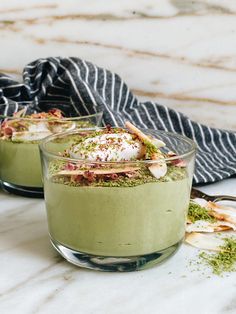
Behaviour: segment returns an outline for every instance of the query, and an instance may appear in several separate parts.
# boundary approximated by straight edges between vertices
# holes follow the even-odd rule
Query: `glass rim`
[[[4,119],[13,120],[17,120],[39,122],[45,122],[58,121],[62,122],[67,121],[74,121],[86,119],[96,117],[102,118],[103,112],[101,111],[98,112],[93,114],[88,115],[71,117],[53,118],[31,118],[19,117],[3,115],[0,115],[0,118]],[[1,121],[0,124],[1,126]]]
[[[109,165],[122,164],[140,164],[138,163],[144,164],[148,163],[149,164],[158,163],[161,161],[169,162],[181,159],[184,159],[194,154],[196,151],[197,146],[194,141],[185,136],[175,133],[164,131],[153,129],[139,129],[145,132],[146,131],[152,131],[174,137],[180,140],[185,142],[190,145],[190,147],[187,152],[175,156],[169,157],[159,160],[142,160],[120,161],[93,161],[86,159],[79,159],[67,157],[62,156],[57,153],[50,152],[46,147],[47,144],[53,140],[62,137],[70,136],[71,135],[80,133],[78,132],[91,131],[102,130],[106,127],[97,127],[90,129],[78,129],[73,131],[57,133],[46,137],[39,143],[39,147],[43,154],[57,159],[69,162],[79,162],[87,164],[105,164]],[[119,129],[121,127],[111,127],[115,129]],[[124,129],[126,128],[121,128]]]

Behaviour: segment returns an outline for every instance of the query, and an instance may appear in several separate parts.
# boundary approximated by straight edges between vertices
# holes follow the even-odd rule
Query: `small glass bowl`
[[[8,192],[23,196],[41,198],[44,196],[43,189],[40,158],[38,145],[43,139],[51,134],[78,129],[90,129],[96,126],[101,126],[102,112],[101,112],[90,115],[78,117],[72,117],[60,119],[35,119],[20,117],[2,117],[3,121],[22,123],[22,125],[33,122],[34,128],[30,133],[31,139],[27,139],[28,135],[24,132],[15,132],[11,139],[4,139],[0,137],[0,179],[2,188]],[[45,124],[50,127],[50,133],[42,126]],[[1,128],[2,124],[0,124],[0,135],[1,133]],[[37,132],[40,128],[41,132]]]
[[[178,155],[164,159],[168,170],[165,176],[157,180],[153,180],[150,171],[150,167],[160,166],[160,161],[147,160],[119,162],[94,162],[63,157],[62,152],[78,140],[78,136],[88,135],[94,131],[80,132],[72,132],[54,135],[45,139],[40,145],[41,157],[49,232],[52,245],[65,259],[74,264],[82,267],[105,271],[131,271],[144,269],[159,263],[174,253],[181,243],[185,233],[185,223],[190,196],[195,156],[195,144],[188,138],[175,134],[153,130],[143,130],[143,132],[162,140],[167,144],[163,151],[166,155],[169,150],[174,152]],[[135,172],[140,170],[141,176],[134,180],[132,177]],[[108,174],[99,182],[99,176],[100,172]],[[57,148],[57,143],[61,143],[61,149]]]

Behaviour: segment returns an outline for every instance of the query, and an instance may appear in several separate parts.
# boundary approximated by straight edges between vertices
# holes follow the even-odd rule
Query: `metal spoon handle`
[[[202,198],[208,201],[216,202],[219,201],[236,201],[236,196],[226,195],[209,195],[197,189],[193,188],[192,189],[191,194],[191,198]]]
[[[215,202],[227,200],[225,201],[236,201],[236,197],[227,195],[218,195],[217,197],[216,195],[214,200]]]

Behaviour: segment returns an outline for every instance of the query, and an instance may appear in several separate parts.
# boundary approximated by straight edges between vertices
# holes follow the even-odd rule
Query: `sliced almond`
[[[211,210],[211,215],[220,220],[223,220],[227,221],[236,225],[236,208],[229,207],[220,205],[217,204],[212,202],[208,202],[207,204],[207,208]]]
[[[149,165],[149,170],[155,178],[159,179],[160,178],[164,176],[167,172],[167,166],[165,162],[160,162],[153,164],[150,166]]]
[[[102,175],[118,173],[132,172],[141,169],[138,167],[126,167],[122,168],[118,168],[104,169],[99,169],[93,168],[95,169],[90,169],[89,171],[97,175]],[[82,170],[76,169],[78,170],[63,170],[56,173],[53,175],[83,175],[87,170]]]
[[[153,176],[158,179],[162,177],[166,174],[167,170],[167,166],[165,162],[164,158],[161,152],[155,152],[151,157],[152,160],[160,160],[160,162],[153,164],[152,165],[148,167]],[[145,134],[131,123],[127,121],[125,125],[129,131],[137,136],[141,142],[148,142],[154,145],[158,148],[165,146],[165,143],[157,139],[152,139],[148,136]]]
[[[131,123],[128,121],[126,121],[125,125],[126,127],[131,133],[136,135],[140,140],[142,142],[146,141],[153,144],[154,145],[158,148],[165,146],[165,143],[162,141],[155,138],[153,139],[148,136],[145,134],[135,126]]]
[[[210,250],[215,251],[221,251],[220,246],[224,245],[224,240],[221,239],[215,236],[203,234],[195,232],[196,233],[191,233],[186,235],[185,242],[191,245],[200,249]]]
[[[219,221],[212,223],[208,221],[203,220],[199,220],[193,223],[187,223],[186,228],[186,232],[190,233],[195,232],[203,232],[207,233],[218,232],[232,229],[235,230],[236,230],[236,226],[235,225],[225,221]]]
[[[225,225],[226,226],[222,225],[218,227],[215,227],[215,228],[214,232],[218,232],[227,231],[231,229],[236,230],[230,227]]]
[[[158,148],[165,147],[166,145],[164,142],[156,138],[150,138],[151,143],[157,147]]]
[[[13,114],[15,115],[12,116],[17,117],[21,117],[25,115],[27,108],[27,107],[24,108]]]

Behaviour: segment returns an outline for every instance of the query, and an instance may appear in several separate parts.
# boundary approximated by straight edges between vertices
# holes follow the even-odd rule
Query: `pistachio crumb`
[[[222,275],[223,272],[232,272],[236,270],[235,266],[236,262],[236,239],[235,237],[231,237],[229,238],[224,238],[224,243],[225,244],[220,247],[221,251],[218,253],[212,253],[214,254],[204,252],[200,253],[199,257],[204,260],[205,263],[211,267],[214,274],[218,275]]]
[[[189,205],[188,216],[189,220],[193,223],[199,220],[204,220],[213,223],[217,221],[216,218],[212,217],[206,208],[202,207],[199,205],[191,201]]]

